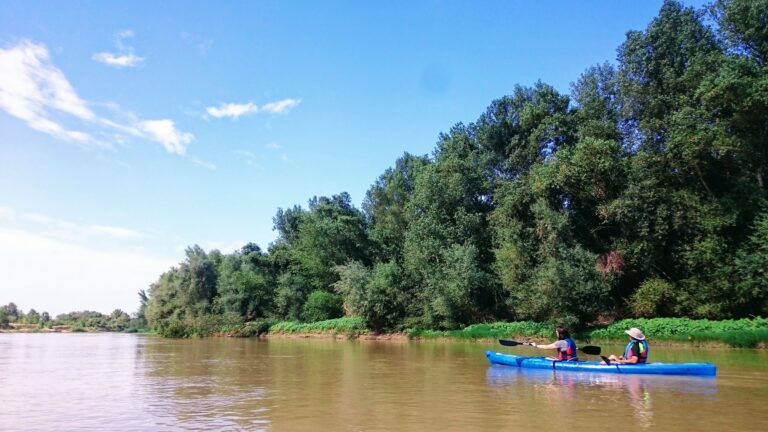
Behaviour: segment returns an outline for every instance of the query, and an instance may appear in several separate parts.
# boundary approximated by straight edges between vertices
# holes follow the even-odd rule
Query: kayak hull
[[[574,362],[550,360],[543,357],[536,357],[518,356],[490,351],[486,351],[485,355],[491,364],[534,369],[546,369],[560,371],[589,372],[602,373],[656,375],[678,375],[712,377],[716,376],[716,366],[711,363],[650,363],[637,365],[615,364],[606,365],[601,362],[591,361],[584,361]]]

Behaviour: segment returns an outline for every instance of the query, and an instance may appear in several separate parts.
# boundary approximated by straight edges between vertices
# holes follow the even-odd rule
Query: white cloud
[[[218,107],[207,107],[207,113],[216,118],[227,117],[237,118],[245,114],[258,111],[258,107],[254,104],[250,102],[246,104],[236,104],[230,103],[226,104],[222,104]]]
[[[200,159],[194,156],[189,157],[196,165],[201,166],[205,168],[210,170],[214,170],[217,168],[215,164]]]
[[[217,107],[210,107],[206,108],[206,112],[210,115],[217,118],[228,117],[236,119],[243,115],[253,113],[264,112],[274,114],[279,114],[287,112],[291,109],[298,105],[302,101],[299,99],[286,99],[268,103],[260,107],[254,103],[250,102],[244,104],[228,103],[222,103]]]
[[[128,121],[119,122],[97,115],[85,101],[81,99],[63,73],[53,65],[47,48],[43,45],[24,40],[15,45],[5,48],[0,48],[0,109],[15,117],[25,121],[30,128],[40,131],[59,139],[111,149],[111,145],[94,137],[93,133],[105,135],[105,129],[160,143],[170,153],[184,155],[187,146],[194,138],[193,134],[177,129],[174,122],[168,119],[150,120],[139,119],[131,114],[127,114]],[[61,117],[62,113],[90,127],[92,133],[68,129],[60,123],[67,118]],[[118,35],[118,41],[131,35],[129,30]],[[109,135],[111,141],[123,141],[123,137]],[[111,104],[106,104],[110,110],[116,110]]]
[[[88,229],[95,233],[102,234],[110,237],[117,238],[137,238],[142,236],[139,233],[133,230],[124,228],[101,225],[89,225]]]
[[[95,53],[92,58],[96,61],[118,68],[127,67],[135,67],[142,64],[144,62],[144,58],[131,54],[127,54],[119,55],[107,52]]]
[[[57,122],[51,119],[51,111],[64,113],[85,121],[92,121],[97,117],[79,96],[61,71],[51,64],[48,50],[43,46],[25,40],[7,49],[0,48],[0,108],[9,114],[26,122],[29,127],[60,139],[87,144],[106,145],[98,142],[88,133],[67,129]]]
[[[76,310],[93,310],[108,313],[117,308],[131,313],[139,308],[137,292],[157,280],[160,274],[176,264],[173,260],[139,253],[106,251],[49,238],[37,233],[15,229],[0,228],[0,260],[3,264],[3,270],[0,274],[0,281],[6,301],[12,301],[24,309],[34,308],[39,311],[47,311],[53,315]]]
[[[286,112],[298,105],[302,101],[299,99],[285,99],[275,102],[269,103],[263,106],[260,110],[276,114]]]
[[[144,57],[136,56],[133,52],[133,47],[124,45],[124,39],[131,38],[135,35],[132,30],[124,30],[115,34],[115,41],[118,49],[118,53],[103,52],[97,53],[92,56],[93,60],[118,68],[129,67],[135,67],[141,65],[144,61]]]
[[[274,150],[277,150],[282,148],[283,147],[277,144],[278,143],[271,142],[266,145],[266,148]]]
[[[194,138],[193,134],[180,131],[175,126],[174,121],[165,119],[163,120],[151,120],[143,121],[137,124],[140,130],[148,134],[149,138],[160,143],[170,153],[181,155],[185,154],[186,147]]]

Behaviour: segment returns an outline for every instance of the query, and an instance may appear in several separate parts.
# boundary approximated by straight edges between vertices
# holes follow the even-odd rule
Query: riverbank
[[[444,331],[409,329],[401,332],[377,333],[368,331],[359,317],[346,317],[340,319],[309,323],[281,322],[270,325],[264,322],[255,325],[248,323],[242,327],[218,333],[219,336],[246,337],[250,336],[300,338],[325,338],[369,340],[461,339],[493,342],[497,339],[514,339],[539,342],[550,341],[553,336],[552,325],[544,323],[523,322],[476,324],[463,329]],[[656,345],[719,346],[738,348],[768,348],[768,319],[762,318],[716,321],[679,318],[626,319],[606,326],[594,326],[575,333],[575,339],[585,343],[603,343],[624,342],[626,338],[625,330],[632,327],[641,328],[649,339]]]
[[[460,329],[443,331],[420,329],[406,329],[401,331],[382,333],[373,332],[366,328],[362,319],[358,317],[345,317],[310,323],[286,322],[276,322],[269,320],[259,320],[241,324],[202,326],[185,326],[177,330],[176,337],[207,337],[315,338],[351,340],[392,341],[430,340],[444,339],[449,340],[471,340],[481,342],[495,343],[497,339],[511,339],[533,342],[551,341],[553,337],[552,324],[529,322],[503,322],[476,324]],[[631,319],[619,321],[609,325],[587,327],[575,333],[574,337],[580,344],[620,343],[626,340],[625,330],[632,327],[639,327],[655,346],[679,346],[749,348],[768,349],[768,319],[760,318],[716,321],[679,318],[654,318],[650,319]],[[13,324],[1,329],[0,333],[51,333],[104,332],[104,329],[63,326],[42,327],[29,324]]]
[[[68,325],[63,325],[41,326],[37,324],[25,324],[11,323],[4,326],[0,326],[0,333],[148,333],[150,332],[132,331],[117,331],[95,327],[84,327]]]
[[[21,324],[11,323],[7,325],[0,327],[0,333],[69,333],[73,332],[72,326],[66,325],[43,327],[36,324]]]

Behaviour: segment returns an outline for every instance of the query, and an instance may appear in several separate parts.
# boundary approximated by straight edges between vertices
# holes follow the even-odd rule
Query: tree
[[[516,86],[511,96],[506,96],[492,102],[485,112],[470,129],[466,134],[476,137],[479,145],[491,155],[490,163],[494,178],[509,180],[524,175],[535,162],[541,161],[556,151],[559,147],[572,143],[575,137],[573,120],[569,110],[569,97],[559,94],[552,86],[537,82],[533,88]],[[451,142],[446,139],[441,139],[439,146]]]
[[[373,253],[376,261],[383,262],[394,260],[401,262],[407,226],[407,206],[412,197],[417,179],[424,167],[431,163],[426,156],[417,157],[406,153],[396,161],[394,168],[387,169],[367,192],[363,205],[369,230],[369,235],[374,249]]]
[[[30,324],[37,324],[40,322],[41,318],[39,313],[34,309],[30,309],[28,313],[27,312],[25,321]]]
[[[315,289],[330,291],[338,276],[333,270],[335,266],[343,264],[351,260],[358,260],[365,263],[369,261],[369,248],[364,214],[352,206],[350,196],[346,193],[329,197],[312,198],[309,203],[309,210],[298,225],[298,233],[288,249],[292,267],[305,276],[308,283]]]

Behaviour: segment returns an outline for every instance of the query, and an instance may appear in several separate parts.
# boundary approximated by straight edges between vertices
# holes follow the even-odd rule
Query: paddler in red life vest
[[[646,338],[640,329],[636,328],[632,328],[624,332],[629,336],[630,341],[625,349],[624,355],[618,357],[614,355],[609,356],[610,363],[627,364],[643,364],[647,361],[649,349]]]
[[[550,344],[544,345],[533,343],[531,345],[537,348],[544,349],[556,349],[556,357],[548,359],[562,361],[578,361],[577,352],[577,347],[575,343],[571,338],[568,330],[560,326],[556,327],[556,336],[558,340]]]

